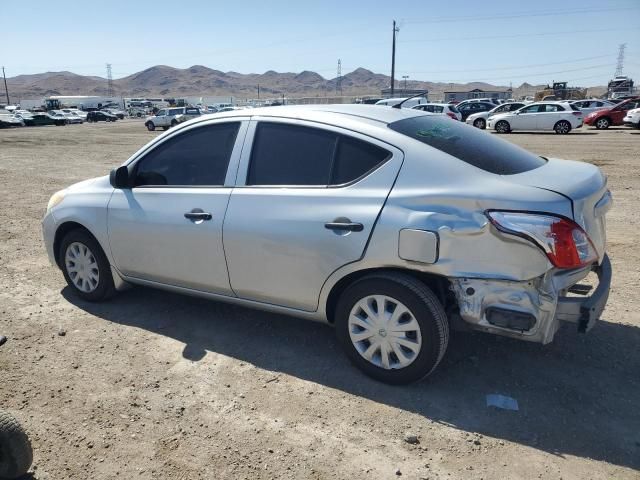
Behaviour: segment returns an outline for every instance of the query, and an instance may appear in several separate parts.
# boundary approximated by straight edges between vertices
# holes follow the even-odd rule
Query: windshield
[[[473,127],[441,117],[431,116],[419,116],[401,120],[389,124],[389,128],[446,153],[476,167],[491,173],[502,175],[508,175],[520,173],[535,169],[545,164],[546,160],[531,153],[509,142],[500,139]]]

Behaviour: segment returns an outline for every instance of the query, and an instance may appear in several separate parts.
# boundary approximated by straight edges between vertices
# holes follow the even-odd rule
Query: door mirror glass
[[[110,183],[113,188],[120,189],[124,189],[129,188],[129,177],[128,168],[125,166],[121,166],[116,169],[111,170],[110,175]]]

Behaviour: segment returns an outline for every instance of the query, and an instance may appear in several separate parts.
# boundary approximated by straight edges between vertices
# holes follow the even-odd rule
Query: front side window
[[[145,155],[135,166],[134,186],[220,186],[224,184],[228,165],[240,124],[239,122],[232,122],[220,124],[208,125],[188,130],[169,139]]]
[[[543,110],[544,108],[544,106],[538,105],[534,105],[521,109],[520,112],[523,113],[527,114],[532,113],[538,113],[542,107]]]
[[[167,115],[165,110],[161,110],[156,113],[157,118],[158,117]]]
[[[247,185],[276,186],[274,185],[317,186],[340,185],[354,181],[371,171],[391,156],[388,151],[360,140],[317,128],[276,123],[260,122],[257,127],[253,144],[247,181]]]

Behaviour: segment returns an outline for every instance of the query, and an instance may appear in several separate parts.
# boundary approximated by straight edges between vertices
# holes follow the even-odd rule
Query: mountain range
[[[257,98],[259,89],[261,98],[278,97],[284,94],[290,97],[336,96],[337,78],[326,79],[314,71],[290,72],[277,72],[270,70],[262,74],[244,74],[232,71],[224,72],[199,65],[183,69],[162,65],[157,65],[125,77],[113,80],[113,93],[117,96],[135,97],[233,96],[244,98]],[[40,98],[52,95],[108,95],[108,79],[95,76],[85,76],[66,71],[17,76],[7,78],[8,89],[11,96],[18,99]],[[357,69],[341,77],[342,95],[352,96],[363,95],[380,96],[380,90],[390,85],[390,77],[364,68]],[[442,96],[443,91],[451,89],[496,89],[495,85],[479,82],[462,84],[411,80],[406,83],[407,88],[428,90],[435,97]],[[525,83],[514,89],[514,95],[530,95],[543,86]],[[397,81],[397,88],[405,85],[404,81]]]

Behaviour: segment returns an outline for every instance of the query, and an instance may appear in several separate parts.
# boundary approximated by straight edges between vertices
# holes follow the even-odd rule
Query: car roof
[[[400,120],[424,115],[423,112],[407,108],[394,108],[387,106],[352,104],[331,104],[323,105],[277,106],[238,110],[212,114],[203,116],[207,118],[213,115],[217,118],[245,117],[250,116],[295,118],[294,119],[326,122],[331,116],[335,119],[342,117],[353,121],[376,122],[387,124]]]

